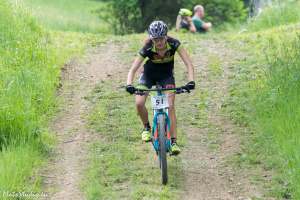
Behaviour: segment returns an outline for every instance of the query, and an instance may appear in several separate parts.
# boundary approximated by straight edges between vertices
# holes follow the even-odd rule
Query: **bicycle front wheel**
[[[159,115],[158,118],[157,122],[158,122],[159,140],[159,151],[160,165],[162,181],[162,184],[166,185],[168,181],[167,166],[167,162],[166,145],[166,141],[165,137],[166,133],[166,127],[165,116],[161,115]]]

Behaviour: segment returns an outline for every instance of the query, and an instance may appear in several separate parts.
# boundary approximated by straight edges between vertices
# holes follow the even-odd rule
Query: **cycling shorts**
[[[141,85],[145,86],[150,89],[151,88],[157,84],[161,85],[164,88],[175,88],[175,79],[173,75],[163,79],[157,80],[152,79],[144,75],[146,74],[142,73],[139,79],[139,85]]]

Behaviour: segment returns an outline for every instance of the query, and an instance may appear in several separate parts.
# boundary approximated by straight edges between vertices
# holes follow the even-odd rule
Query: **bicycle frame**
[[[152,132],[152,143],[157,155],[160,150],[158,140],[159,135],[157,125],[157,120],[159,115],[164,115],[165,119],[166,131],[166,142],[167,152],[170,152],[171,146],[171,133],[170,135],[171,122],[168,113],[168,109],[166,108],[162,109],[154,109],[153,123]],[[190,93],[190,90],[184,86],[177,88],[163,88],[160,86],[158,84],[156,89],[136,89],[138,90],[134,93],[138,95],[143,95],[147,94],[145,92],[157,91],[157,96],[160,96],[164,95],[163,91],[174,91],[176,94],[185,93],[185,92]]]
[[[157,93],[152,104],[154,113],[153,119],[152,136],[152,144],[159,158],[160,167],[161,171],[162,179],[162,184],[166,185],[168,181],[167,165],[167,161],[166,154],[171,152],[171,136],[170,132],[171,126],[171,122],[168,113],[168,105],[166,105],[166,99],[160,96],[165,95],[162,91],[175,91],[176,94],[178,94],[186,92],[190,93],[190,90],[184,86],[179,88],[162,88],[158,85],[156,89],[140,89],[136,90],[135,94],[140,95],[145,95],[145,92],[156,91]],[[156,98],[160,97],[162,98]],[[168,102],[168,97],[167,100]]]
[[[157,125],[157,120],[159,115],[164,115],[166,128],[166,142],[167,152],[170,152],[171,146],[171,133],[170,135],[171,122],[168,113],[168,108],[164,108],[166,109],[154,109],[153,123],[152,132],[152,143],[155,150],[158,155],[159,149],[159,141],[158,139],[159,135]],[[162,91],[157,91],[157,96],[161,96],[163,95]]]

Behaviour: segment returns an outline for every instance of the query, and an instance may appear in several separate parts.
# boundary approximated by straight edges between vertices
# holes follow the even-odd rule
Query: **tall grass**
[[[27,190],[33,192],[38,190],[38,179],[33,179],[35,166],[40,166],[43,160],[43,154],[48,142],[45,132],[42,128],[46,123],[47,116],[53,109],[55,101],[55,92],[58,81],[59,69],[59,64],[62,60],[57,57],[53,47],[50,46],[51,42],[48,34],[43,31],[33,18],[19,8],[17,4],[13,5],[3,0],[0,3],[0,145],[1,149],[0,156],[0,195],[5,199],[1,192],[18,192]]]
[[[297,36],[290,41],[284,38],[277,44],[273,42],[269,48],[270,51],[268,55],[268,67],[266,70],[264,84],[260,88],[253,103],[254,103],[256,122],[263,134],[261,138],[268,138],[264,146],[273,149],[271,150],[279,159],[279,166],[282,173],[282,178],[287,188],[285,192],[285,197],[290,196],[294,199],[300,199],[300,140],[299,136],[300,132],[300,64],[300,37]]]
[[[235,68],[234,84],[232,85],[231,96],[231,109],[233,116],[237,121],[250,126],[252,130],[252,134],[247,136],[247,141],[245,141],[245,150],[240,159],[245,164],[255,165],[261,163],[264,168],[273,172],[272,181],[268,186],[271,194],[279,199],[300,199],[300,143],[299,139],[300,127],[299,121],[300,117],[300,43],[299,32],[294,24],[290,24],[290,27],[273,27],[268,30],[261,31],[257,33],[249,33],[239,36],[239,49],[241,49],[240,43],[244,44],[245,50],[248,55],[246,59],[242,59]],[[291,8],[286,11],[286,15],[293,13],[295,9],[293,3],[284,8]],[[258,21],[257,28],[262,28],[265,26]],[[286,21],[286,25],[292,21]],[[274,19],[271,14],[270,18]],[[296,22],[300,22],[299,18]]]
[[[299,1],[291,2],[293,3],[288,3],[284,1],[278,1],[271,6],[264,9],[262,13],[257,17],[252,20],[249,24],[247,28],[251,31],[257,31],[266,29],[279,26],[281,25],[285,25],[298,22],[300,21],[300,13],[299,11],[300,7],[300,3]]]
[[[111,33],[109,25],[99,18],[96,10],[101,10],[102,12],[106,12],[105,3],[97,1],[89,0],[23,0],[24,2],[30,9],[33,14],[43,26],[53,30],[70,31],[84,32],[95,33]]]
[[[0,90],[1,94],[0,99],[0,103],[1,107],[0,112],[0,144],[3,146],[13,143],[24,143],[36,137],[39,133],[38,127],[43,120],[43,115],[52,109],[54,99],[54,95],[56,84],[58,80],[59,68],[56,64],[54,51],[50,48],[47,36],[31,17],[24,13],[19,9],[13,11],[10,5],[4,1],[1,1],[0,8],[0,52],[1,57],[0,66]]]

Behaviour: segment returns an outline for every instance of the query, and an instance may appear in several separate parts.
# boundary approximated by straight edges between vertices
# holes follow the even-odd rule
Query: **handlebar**
[[[147,93],[145,92],[158,91],[173,91],[177,94],[186,93],[190,93],[190,89],[185,86],[181,86],[183,87],[171,88],[163,88],[147,89],[137,89],[136,87],[136,90],[134,94],[139,95],[144,95]]]

